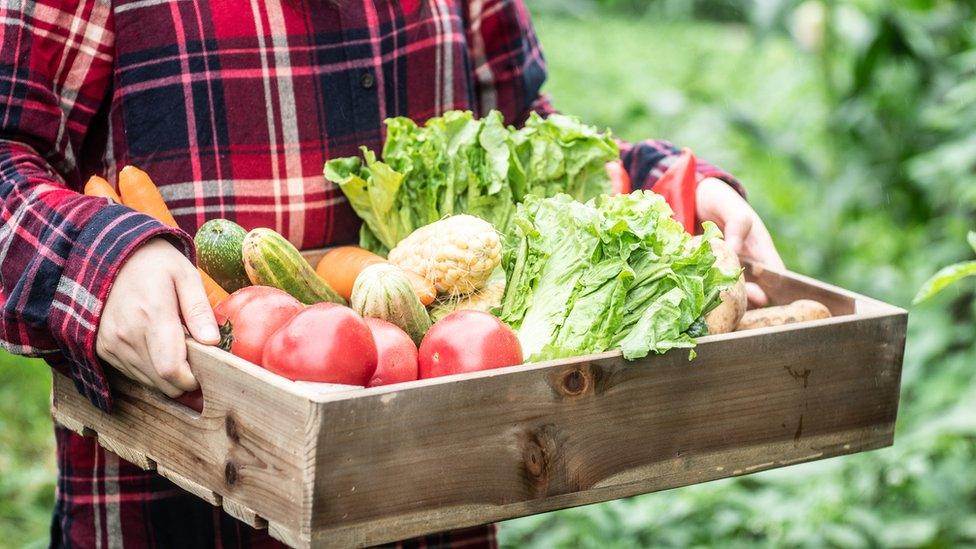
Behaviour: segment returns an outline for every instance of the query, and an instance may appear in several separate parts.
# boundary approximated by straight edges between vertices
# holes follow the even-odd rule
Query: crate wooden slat
[[[189,361],[203,388],[205,408],[200,415],[119,375],[110,376],[116,404],[112,414],[100,412],[85,401],[66,378],[55,374],[52,402],[54,418],[73,430],[98,437],[102,444],[147,467],[153,467],[176,484],[293,546],[363,546],[433,532],[662,490],[891,445],[897,409],[907,315],[903,310],[800,276],[749,265],[746,275],[767,290],[775,304],[805,297],[823,301],[837,317],[820,321],[701,338],[694,363],[681,351],[627,363],[615,352],[369,389],[290,382],[224,352],[189,342]]]

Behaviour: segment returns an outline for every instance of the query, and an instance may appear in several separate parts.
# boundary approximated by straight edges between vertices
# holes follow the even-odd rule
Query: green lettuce
[[[387,134],[380,162],[373,151],[363,148],[363,157],[339,158],[325,163],[324,177],[338,185],[364,223],[360,236],[360,246],[383,254],[416,229],[451,214],[466,213],[485,219],[502,232],[506,232],[516,211],[515,205],[529,195],[543,197],[566,193],[582,201],[609,192],[609,183],[604,164],[619,157],[619,150],[609,133],[604,134],[572,117],[553,115],[545,119],[533,113],[522,129],[506,126],[500,113],[493,111],[479,120],[468,111],[450,111],[419,126],[410,119],[401,117],[386,120]]]
[[[573,356],[620,348],[628,360],[677,348],[694,348],[694,334],[701,329],[701,318],[719,304],[719,292],[732,284],[740,274],[717,269],[709,238],[721,235],[715,226],[707,222],[702,242],[694,244],[681,225],[672,219],[672,211],[661,196],[642,190],[629,195],[603,196],[584,204],[564,194],[544,199],[529,194],[518,208],[506,240],[502,263],[507,275],[505,294],[496,314],[517,331],[524,353],[530,361]]]

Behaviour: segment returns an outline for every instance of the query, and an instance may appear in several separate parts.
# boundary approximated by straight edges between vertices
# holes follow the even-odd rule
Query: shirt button
[[[361,85],[364,89],[370,89],[374,86],[375,82],[375,78],[372,73],[366,72],[362,74],[360,81]]]

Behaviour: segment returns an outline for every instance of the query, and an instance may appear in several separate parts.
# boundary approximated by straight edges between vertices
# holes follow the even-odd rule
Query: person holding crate
[[[184,326],[201,343],[216,344],[219,332],[193,264],[190,233],[209,218],[226,217],[248,228],[271,226],[303,249],[353,242],[359,222],[339,190],[322,179],[322,165],[326,159],[353,154],[360,145],[381,149],[384,118],[403,115],[421,121],[451,109],[500,110],[509,124],[519,124],[531,112],[555,112],[541,90],[547,70],[526,8],[520,0],[269,0],[265,2],[150,0],[40,0],[36,2],[6,2],[0,9],[0,190],[3,225],[0,234],[0,343],[10,352],[41,357],[73,379],[79,391],[100,409],[111,410],[113,398],[103,370],[111,366],[174,397],[198,387],[186,361]],[[56,428],[59,475],[51,546],[261,546],[277,543],[153,474],[106,452],[90,439]],[[717,223],[736,252],[774,266],[783,266],[769,235],[733,177],[705,163],[698,164],[697,215]],[[113,174],[129,163],[152,174],[181,228],[171,228],[144,214],[79,192],[91,174]],[[622,143],[622,160],[635,186],[650,188],[679,152],[667,142]],[[484,527],[427,537],[414,543],[436,546],[494,546],[494,529]]]

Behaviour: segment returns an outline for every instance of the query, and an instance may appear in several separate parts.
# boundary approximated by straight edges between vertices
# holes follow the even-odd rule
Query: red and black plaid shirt
[[[94,346],[101,309],[119,267],[134,249],[153,236],[166,235],[192,255],[189,237],[137,212],[78,194],[84,180],[96,172],[111,180],[126,163],[141,167],[153,177],[183,230],[191,232],[207,220],[223,216],[248,228],[270,226],[304,249],[354,241],[359,223],[340,191],[321,176],[327,158],[357,154],[358,145],[381,149],[384,117],[407,116],[419,121],[451,109],[500,110],[509,123],[519,123],[532,110],[549,113],[551,106],[539,93],[547,72],[526,8],[520,0],[64,0],[12,1],[0,4],[0,266],[0,343],[14,353],[42,356],[71,375],[80,391],[100,408],[109,409],[112,401]],[[59,483],[51,544],[85,546],[245,546],[269,541],[263,533],[253,531],[162,479],[99,449],[92,441],[58,430]],[[623,147],[624,161],[635,183],[649,187],[677,153],[667,142],[649,141]],[[491,528],[436,536],[412,544],[470,546],[495,543]],[[732,178],[704,163],[700,175]]]

